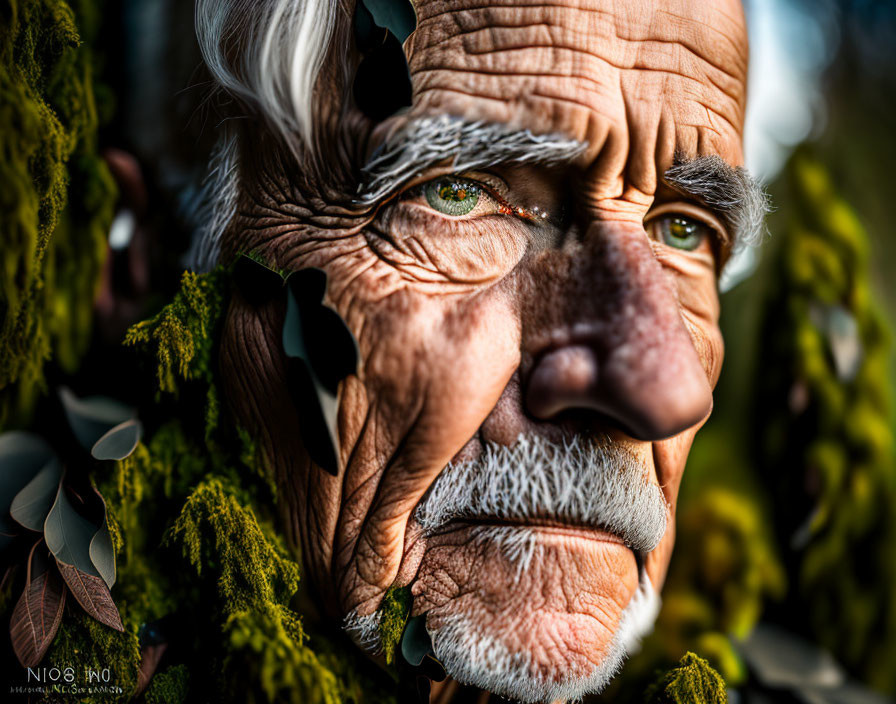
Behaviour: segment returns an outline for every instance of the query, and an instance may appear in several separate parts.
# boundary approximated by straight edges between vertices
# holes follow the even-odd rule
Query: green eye
[[[457,217],[467,214],[473,210],[479,201],[481,189],[476,183],[467,180],[452,178],[443,178],[434,180],[426,184],[424,190],[426,198],[430,206],[437,211],[446,215]]]
[[[678,215],[676,216],[667,216],[658,218],[659,233],[663,242],[669,246],[688,251],[694,250],[703,242],[710,230],[709,226],[695,219]]]

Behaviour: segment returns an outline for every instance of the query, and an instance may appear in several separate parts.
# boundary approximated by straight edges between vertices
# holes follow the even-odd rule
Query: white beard
[[[617,674],[627,655],[638,651],[642,638],[652,631],[662,601],[646,575],[642,570],[640,585],[621,615],[619,626],[604,658],[589,669],[580,668],[567,670],[560,680],[545,678],[533,668],[531,656],[526,653],[514,652],[500,637],[488,633],[482,621],[461,615],[452,616],[443,627],[430,632],[435,656],[454,680],[524,703],[575,701],[586,695],[599,693]]]
[[[522,520],[546,516],[616,532],[641,557],[658,545],[666,529],[666,503],[660,488],[648,482],[642,465],[626,451],[613,445],[591,446],[576,439],[557,446],[537,437],[522,437],[511,447],[488,445],[480,459],[447,467],[415,510],[415,520],[430,536],[454,520],[486,516]],[[435,656],[454,680],[526,703],[574,700],[601,691],[619,670],[627,654],[637,651],[641,638],[652,630],[661,600],[641,566],[638,587],[620,617],[619,625],[601,662],[568,668],[558,679],[540,674],[530,654],[502,639],[500,627],[457,613],[429,631]],[[496,546],[507,561],[517,568],[511,588],[544,556],[538,533],[522,526],[487,526],[474,530],[470,539]],[[352,611],[342,626],[358,645],[371,652],[380,651],[380,611],[362,616]]]

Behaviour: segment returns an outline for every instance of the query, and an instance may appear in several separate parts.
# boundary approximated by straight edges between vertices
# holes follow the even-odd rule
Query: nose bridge
[[[674,340],[676,331],[683,331],[674,290],[668,277],[656,258],[641,225],[595,223],[589,229],[583,244],[581,280],[569,284],[579,287],[583,294],[578,312],[571,311],[572,328],[593,329],[590,342],[602,357],[623,354],[629,348],[637,348],[641,353]]]
[[[532,365],[526,396],[528,411],[544,419],[575,408],[597,411],[612,418],[633,436],[643,439],[657,439],[678,433],[704,418],[711,406],[711,389],[692,341],[682,321],[673,284],[657,260],[640,224],[596,221],[589,226],[585,237],[571,249],[543,254],[543,272],[533,272],[534,280],[551,281],[532,301],[533,315],[524,317],[524,325],[531,325],[524,335]]]

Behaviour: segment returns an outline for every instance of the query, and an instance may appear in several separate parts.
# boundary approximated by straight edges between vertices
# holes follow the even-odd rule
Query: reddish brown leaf
[[[142,649],[141,656],[140,670],[138,674],[138,683],[137,688],[133,695],[135,697],[139,696],[146,688],[155,672],[162,657],[167,647],[167,642],[154,645],[148,645]]]
[[[35,569],[35,573],[43,568],[42,572],[36,576],[31,572],[37,544],[29,557],[25,588],[13,611],[10,624],[10,634],[14,651],[23,667],[35,667],[39,664],[56,634],[60,625],[64,608],[66,591],[58,571],[54,568],[43,565]]]
[[[108,587],[102,579],[85,573],[70,565],[57,560],[58,566],[63,578],[77,601],[87,612],[91,616],[101,623],[119,631],[124,631],[118,610],[113,601]]]

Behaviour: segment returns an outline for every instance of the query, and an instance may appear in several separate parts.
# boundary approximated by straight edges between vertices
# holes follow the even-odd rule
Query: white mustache
[[[477,460],[447,465],[415,509],[414,517],[426,533],[431,535],[453,520],[486,520],[527,521],[547,519],[606,531],[619,537],[633,550],[646,554],[658,546],[666,530],[667,504],[661,489],[648,481],[645,469],[636,456],[624,447],[611,444],[594,445],[577,437],[561,444],[555,444],[536,436],[521,435],[512,447],[489,443]]]

